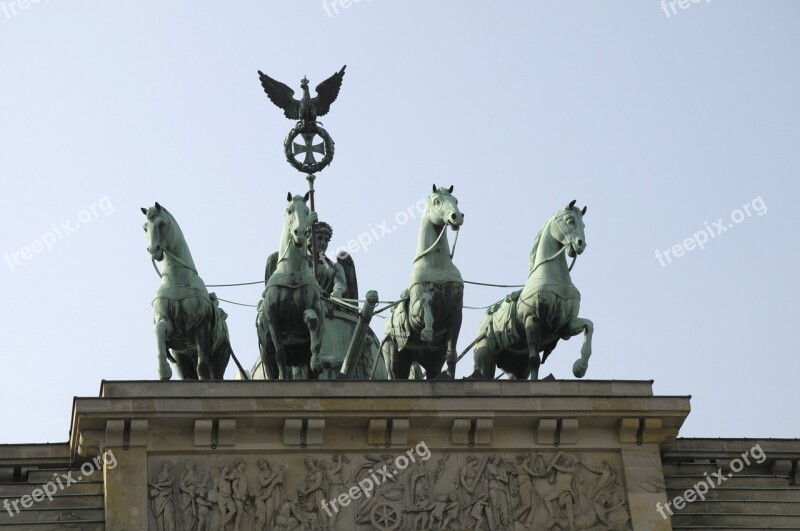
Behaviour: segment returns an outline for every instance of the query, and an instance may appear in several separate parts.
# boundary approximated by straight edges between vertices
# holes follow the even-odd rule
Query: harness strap
[[[443,226],[442,230],[437,238],[433,244],[414,259],[414,263],[422,258],[433,250],[437,246],[445,232],[447,227]]]
[[[566,250],[566,245],[563,245],[555,254],[536,265],[534,267],[530,272],[528,276],[532,275],[535,270],[541,265],[545,263],[553,260]],[[560,221],[557,216],[554,220],[557,224],[563,235],[566,235]],[[577,252],[572,258],[572,262],[569,267],[568,270],[570,273],[576,262],[577,256]]]

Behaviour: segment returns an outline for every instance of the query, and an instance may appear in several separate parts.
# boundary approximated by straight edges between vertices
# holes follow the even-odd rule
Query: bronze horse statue
[[[162,206],[156,202],[152,208],[141,208],[147,219],[144,226],[148,241],[148,249],[155,268],[155,261],[163,262],[163,272],[159,272],[161,283],[153,298],[154,320],[158,347],[159,377],[163,380],[171,379],[172,373],[168,360],[175,362],[182,379],[222,379],[226,368],[232,354],[226,321],[227,314],[221,309],[214,293],[209,294],[203,281],[197,271],[183,234],[174,217]]]
[[[275,269],[267,281],[263,297],[259,304],[256,322],[262,364],[269,379],[291,379],[295,376],[289,367],[297,367],[303,378],[316,379],[321,368],[320,357],[323,312],[320,300],[321,290],[309,264],[306,241],[310,210],[307,204],[309,193],[303,196],[289,194]]]
[[[446,361],[448,377],[454,378],[457,358],[456,345],[462,321],[463,291],[464,282],[458,269],[453,263],[446,233],[447,226],[457,231],[463,224],[464,216],[457,207],[458,199],[452,195],[453,187],[445,188],[434,185],[421,221],[416,256],[412,268],[410,286],[402,295],[404,302],[394,308],[385,328],[386,337],[382,349],[389,378],[408,379],[412,364],[416,362],[424,368],[428,379],[435,378],[440,375]]]
[[[504,371],[510,379],[538,379],[538,371],[560,339],[566,340],[583,332],[584,338],[580,357],[573,365],[573,374],[580,379],[585,375],[591,353],[591,340],[594,327],[592,321],[578,317],[580,306],[580,293],[572,283],[564,252],[574,259],[586,249],[583,218],[587,208],[578,209],[573,201],[551,216],[536,236],[530,257],[530,272],[523,289],[512,294],[488,309],[480,325],[474,355],[475,371],[473,377],[493,378],[497,367]]]

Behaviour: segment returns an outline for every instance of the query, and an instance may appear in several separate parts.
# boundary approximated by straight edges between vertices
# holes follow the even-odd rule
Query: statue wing
[[[328,113],[331,105],[335,101],[338,96],[345,71],[346,64],[341,70],[319,84],[316,88],[318,96],[312,100],[315,107],[317,116],[322,116]]]
[[[300,109],[300,101],[293,98],[294,92],[289,86],[270,77],[260,71],[258,71],[262,87],[269,98],[275,105],[284,110],[284,113],[287,118],[297,120],[301,117],[299,115]]]
[[[268,257],[265,270],[265,284],[270,277],[275,271],[277,267],[278,257],[278,253],[274,252]]]
[[[343,251],[337,255],[337,261],[342,267],[345,273],[345,278],[347,285],[346,290],[342,298],[358,300],[358,289],[356,273],[354,262],[351,255],[348,253]]]

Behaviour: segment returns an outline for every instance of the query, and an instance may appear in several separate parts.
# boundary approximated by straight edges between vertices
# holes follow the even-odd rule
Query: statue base
[[[690,410],[689,397],[653,396],[652,381],[459,381],[103,381],[99,398],[75,398],[69,445],[75,459],[102,457],[105,488],[105,528],[138,531],[168,529],[325,529],[346,531],[433,529],[626,529],[669,530],[672,526],[655,509],[667,502],[660,452],[673,442]]]

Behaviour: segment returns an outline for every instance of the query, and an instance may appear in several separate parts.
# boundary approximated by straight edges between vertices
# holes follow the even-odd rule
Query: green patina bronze
[[[291,88],[259,72],[261,83],[270,100],[283,110],[286,117],[298,121],[285,141],[286,158],[295,169],[306,173],[310,191],[303,196],[288,194],[279,247],[267,260],[264,295],[258,305],[256,320],[260,357],[252,373],[267,379],[420,378],[424,368],[427,378],[454,378],[458,359],[456,347],[462,320],[464,282],[453,260],[446,229],[459,230],[465,220],[452,189],[434,185],[423,214],[408,286],[386,320],[384,341],[380,344],[368,325],[378,302],[377,292],[370,291],[361,312],[357,305],[359,296],[354,259],[345,252],[332,259],[326,255],[334,231],[330,225],[319,221],[314,206],[314,173],[328,166],[333,156],[333,141],[316,120],[327,113],[339,94],[345,67],[317,86],[317,97],[311,99],[307,78],[301,81],[302,97],[297,101]],[[538,371],[559,341],[584,332],[581,356],[572,366],[575,377],[584,377],[591,353],[592,321],[578,317],[581,295],[572,283],[565,256],[577,257],[585,250],[583,211],[575,207],[575,201],[549,218],[535,240],[530,259],[530,273],[523,289],[512,293],[486,311],[474,343],[475,378],[493,378],[498,367],[514,379],[538,379]],[[197,271],[181,231],[171,214],[159,204],[141,211],[147,216],[148,249],[153,261],[164,261],[161,284],[153,299],[159,351],[159,377],[169,379],[172,373],[168,360],[174,361],[183,378],[221,378],[230,357],[237,361],[231,349],[224,313],[215,295],[208,292]]]
[[[321,171],[331,163],[334,153],[334,142],[330,136],[317,121],[317,117],[327,114],[331,105],[336,99],[340,90],[346,66],[316,87],[317,96],[311,99],[308,79],[304,77],[301,81],[302,98],[298,100],[294,98],[294,91],[287,85],[272,78],[260,71],[258,72],[262,87],[271,101],[284,111],[284,115],[290,119],[298,120],[297,124],[286,137],[284,149],[287,162],[298,171],[311,174]],[[322,154],[322,160],[316,161],[313,153]],[[314,143],[317,136],[321,139],[321,143]],[[298,138],[303,139],[302,143],[296,142]],[[297,156],[302,156],[303,160],[298,160]]]
[[[159,377],[166,380],[171,379],[172,373],[168,360],[175,362],[182,379],[222,379],[232,354],[226,321],[227,314],[221,309],[214,293],[209,293],[197,271],[183,234],[174,217],[157,201],[153,207],[141,209],[147,219],[144,226],[148,241],[148,250],[154,265],[156,261],[163,263],[163,272],[159,272],[161,283],[152,300],[158,349]]]
[[[573,374],[580,379],[585,375],[591,353],[591,340],[594,326],[590,320],[578,317],[580,306],[580,294],[572,282],[565,254],[574,259],[586,249],[583,218],[587,208],[577,209],[573,201],[549,218],[535,239],[530,258],[530,272],[524,287],[488,309],[478,328],[478,340],[474,350],[475,376],[493,379],[497,366],[514,379],[538,379],[539,367],[554,349],[559,339],[566,339],[584,332],[581,356],[573,365]]]
[[[457,231],[463,223],[464,215],[459,211],[457,199],[452,195],[453,187],[445,188],[434,185],[421,220],[416,256],[413,262],[409,288],[401,295],[405,302],[395,307],[386,323],[385,332],[388,337],[384,340],[383,353],[387,369],[391,378],[408,379],[413,362],[417,362],[423,367],[429,379],[438,377],[446,363],[448,376],[454,379],[457,356],[456,345],[462,321],[463,289],[464,284],[460,272],[453,262],[446,233],[447,226]]]
[[[319,285],[325,295],[333,297],[354,300],[358,299],[358,289],[354,261],[346,251],[338,254],[335,262],[326,255],[333,233],[333,229],[327,222],[318,222],[318,213],[311,211],[308,217],[309,225],[313,224],[316,228],[313,243],[311,233],[306,240],[309,266],[313,268],[312,250],[316,246],[318,259],[316,264],[315,275]],[[277,268],[278,251],[268,257],[265,272],[265,283]]]
[[[359,293],[355,267],[352,257],[346,253],[340,253],[334,261],[326,255],[334,229],[327,223],[317,221],[317,213],[309,212],[308,223],[316,222],[316,243],[318,251],[316,278],[322,293],[321,304],[325,321],[325,333],[320,339],[321,343],[318,370],[311,372],[309,368],[289,365],[289,379],[304,379],[310,376],[320,379],[341,379],[345,370],[349,379],[369,379],[379,351],[379,342],[373,331],[367,326],[371,315],[369,302],[365,307],[367,315],[354,305]],[[275,252],[268,257],[265,272],[265,283],[276,273],[279,253]],[[255,365],[252,372],[255,378],[277,378],[278,374],[269,372],[260,359]],[[259,341],[263,346],[266,331],[263,327],[263,314],[259,311],[257,326],[259,330]],[[306,239],[307,262],[310,270],[312,263],[312,239],[310,235]],[[375,367],[375,378],[386,378],[386,371],[381,364]],[[350,362],[346,363],[347,353],[351,353]],[[289,346],[290,349],[300,350],[300,346]],[[369,292],[368,300],[374,292]]]
[[[256,322],[261,360],[268,379],[292,379],[295,373],[288,367],[297,367],[301,378],[316,378],[321,369],[320,356],[321,340],[324,324],[322,307],[320,301],[321,289],[309,265],[306,241],[310,210],[307,203],[310,194],[293,196],[290,192],[287,197],[288,204],[286,210],[274,270],[267,280],[263,298],[259,304]]]

